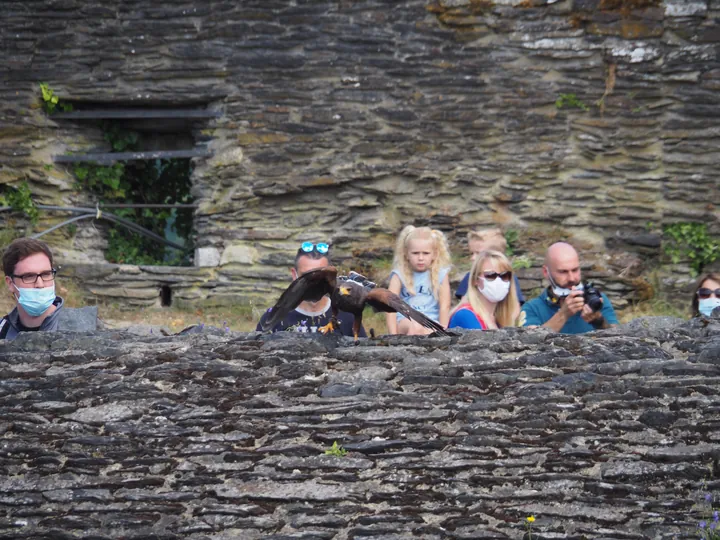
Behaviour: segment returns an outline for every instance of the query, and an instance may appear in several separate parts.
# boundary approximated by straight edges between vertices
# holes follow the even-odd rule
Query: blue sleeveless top
[[[411,295],[408,291],[402,276],[397,269],[393,269],[390,276],[397,275],[402,284],[399,296],[408,304],[431,319],[437,322],[439,319],[439,300],[433,296],[430,275],[430,271],[418,272],[413,272],[413,283],[416,295]],[[439,283],[442,283],[451,268],[447,267],[441,269],[439,273]],[[405,317],[398,312],[397,317],[398,321]]]

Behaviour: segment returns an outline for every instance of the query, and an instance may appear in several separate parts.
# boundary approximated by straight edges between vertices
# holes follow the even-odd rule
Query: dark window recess
[[[191,194],[191,178],[194,165],[192,158],[207,158],[213,154],[202,144],[196,144],[196,138],[206,126],[208,120],[221,114],[198,105],[165,107],[155,106],[144,108],[72,101],[73,112],[53,114],[53,119],[84,134],[91,140],[97,141],[96,146],[83,153],[73,152],[54,157],[55,162],[63,163],[75,176],[81,189],[102,205],[146,205],[142,208],[112,210],[117,214],[153,232],[171,242],[185,246],[184,250],[175,249],[117,226],[111,226],[108,233],[108,248],[104,255],[109,262],[144,265],[192,265],[193,200]],[[172,299],[171,288],[163,286],[160,293],[162,305],[169,306]],[[147,208],[148,205],[185,205],[180,208]]]
[[[171,307],[172,303],[172,289],[167,285],[162,285],[160,291],[160,298],[162,307]]]

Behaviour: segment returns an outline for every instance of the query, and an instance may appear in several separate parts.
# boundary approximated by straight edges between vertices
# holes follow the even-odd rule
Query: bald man
[[[543,269],[543,274],[551,284],[539,296],[524,304],[522,310],[525,314],[524,326],[544,326],[556,332],[571,334],[578,334],[617,325],[618,321],[610,301],[606,295],[602,293],[602,308],[594,312],[584,301],[579,258],[575,249],[568,243],[558,242],[548,248]]]

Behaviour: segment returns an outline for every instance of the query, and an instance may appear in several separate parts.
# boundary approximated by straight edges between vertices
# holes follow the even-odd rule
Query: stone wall
[[[720,324],[702,319],[685,322],[641,318],[629,326],[573,337],[526,329],[466,333],[454,338],[377,338],[352,346],[350,339],[282,333],[273,335],[237,334],[206,328],[196,335],[139,337],[122,332],[89,335],[25,334],[12,343],[0,342],[0,539],[80,538],[303,539],[399,538],[454,539],[521,539],[526,516],[535,516],[533,539],[654,539],[696,538],[705,492],[718,496],[717,468],[720,450]],[[348,452],[344,457],[325,454],[335,441]]]
[[[713,165],[718,161],[718,0],[437,0],[334,2],[199,2],[79,1],[22,0],[6,2],[0,15],[7,52],[0,64],[4,81],[0,89],[0,183],[28,180],[39,202],[87,202],[84,194],[74,192],[71,172],[51,162],[53,155],[103,148],[100,133],[79,122],[55,121],[40,111],[38,83],[45,80],[65,100],[139,106],[204,105],[222,115],[194,130],[197,146],[214,151],[213,158],[196,160],[195,179],[197,245],[215,265],[213,275],[232,282],[234,298],[249,298],[280,286],[297,245],[307,239],[332,241],[337,259],[358,265],[378,256],[387,257],[395,235],[407,223],[428,224],[445,230],[459,249],[467,229],[492,225],[521,230],[521,238],[571,239],[585,250],[590,266],[613,281],[618,297],[636,289],[631,281],[618,280],[618,269],[658,253],[657,226],[672,221],[704,221],[717,233],[720,195]],[[52,238],[68,263],[95,260],[103,242],[91,225],[82,225],[77,237],[64,232]],[[539,256],[544,243],[528,241],[521,248]],[[226,292],[197,285],[203,298]],[[537,281],[537,264],[527,277]],[[107,286],[123,287],[122,279]]]

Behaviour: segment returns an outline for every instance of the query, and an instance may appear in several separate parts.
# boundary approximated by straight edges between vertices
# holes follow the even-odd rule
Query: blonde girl
[[[448,327],[454,327],[485,330],[513,326],[519,314],[520,310],[515,283],[513,277],[512,266],[508,258],[501,252],[491,250],[478,253],[471,268],[467,292],[457,307],[453,310]]]
[[[450,301],[451,296],[449,283],[450,257],[446,239],[442,232],[425,227],[406,226],[401,232],[396,245],[393,268],[388,288],[415,309],[446,327],[449,321]],[[407,334],[416,335],[427,334],[431,331],[399,314],[388,313],[386,317],[389,334]]]

